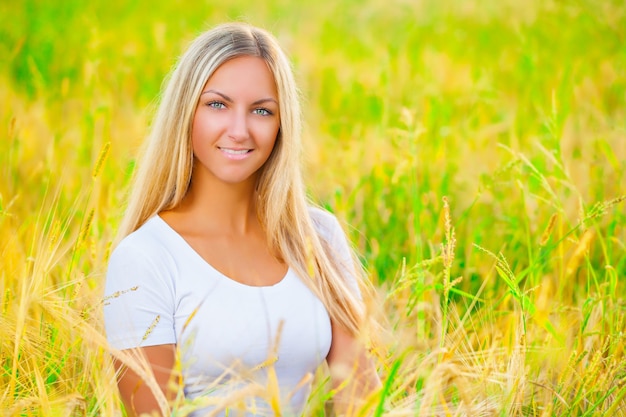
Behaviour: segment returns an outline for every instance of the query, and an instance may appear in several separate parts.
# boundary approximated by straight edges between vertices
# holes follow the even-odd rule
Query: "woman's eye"
[[[273,114],[268,110],[263,108],[259,108],[254,110],[253,113],[264,116],[267,116]]]
[[[224,103],[217,101],[212,101],[206,104],[208,105],[206,106],[217,109],[221,109],[225,108],[225,107]]]

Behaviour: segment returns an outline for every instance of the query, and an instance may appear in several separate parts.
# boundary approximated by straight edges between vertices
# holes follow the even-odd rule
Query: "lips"
[[[242,149],[224,148],[219,148],[221,151],[227,154],[234,155],[244,155],[252,151],[251,149]]]
[[[217,147],[220,151],[225,157],[231,160],[242,160],[248,157],[253,150],[254,149],[241,149],[233,148]]]

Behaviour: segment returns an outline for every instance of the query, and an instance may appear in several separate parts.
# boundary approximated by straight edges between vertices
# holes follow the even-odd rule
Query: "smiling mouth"
[[[251,150],[253,149],[242,149],[236,150],[238,149],[223,148],[219,148],[221,151],[227,154],[234,155],[243,155],[253,151]]]

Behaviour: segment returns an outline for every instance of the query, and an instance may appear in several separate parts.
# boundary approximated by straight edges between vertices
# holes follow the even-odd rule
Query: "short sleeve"
[[[119,349],[177,343],[174,326],[175,292],[170,269],[166,262],[166,257],[149,247],[143,247],[123,240],[111,255],[107,269],[104,299],[104,319],[107,338],[112,347]]]
[[[360,300],[362,298],[358,283],[358,277],[356,269],[355,261],[352,254],[352,250],[345,234],[339,222],[335,216],[328,212],[317,208],[311,208],[310,213],[316,227],[322,238],[326,240],[333,254],[339,268],[340,273],[344,279],[346,284]]]

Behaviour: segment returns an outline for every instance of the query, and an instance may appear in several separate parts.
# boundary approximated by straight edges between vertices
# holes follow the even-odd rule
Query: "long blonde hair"
[[[218,67],[227,61],[239,56],[256,56],[265,60],[276,81],[279,103],[280,127],[273,151],[263,167],[257,182],[258,201],[257,215],[266,232],[270,250],[281,257],[321,299],[333,320],[355,336],[364,318],[364,310],[358,297],[341,276],[341,268],[328,243],[318,235],[310,215],[300,168],[301,142],[301,119],[298,92],[289,61],[272,35],[266,31],[243,23],[228,23],[216,27],[202,34],[193,41],[171,74],[164,91],[141,159],[134,175],[128,206],[118,233],[118,241],[137,229],[151,217],[162,211],[171,209],[180,204],[188,189],[192,175],[193,159],[191,132],[195,109],[204,85]],[[361,270],[356,262],[357,271]]]

